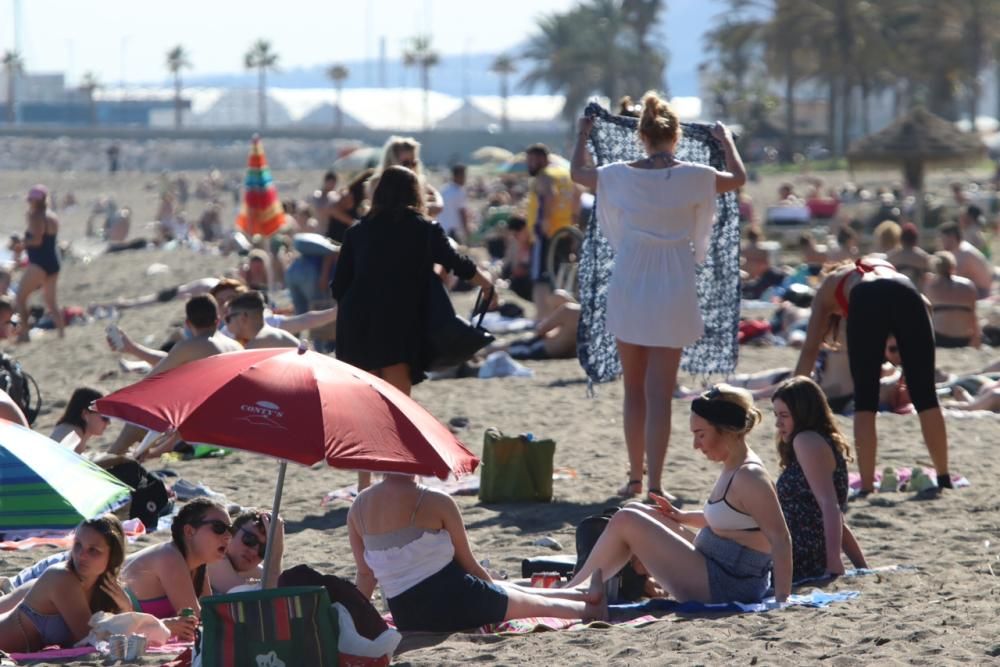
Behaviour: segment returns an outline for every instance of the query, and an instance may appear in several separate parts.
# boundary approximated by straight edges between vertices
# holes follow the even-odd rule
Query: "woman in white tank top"
[[[377,584],[381,584],[396,627],[403,631],[453,632],[524,617],[550,617],[593,620],[607,618],[607,602],[599,571],[592,577],[591,586],[585,590],[543,589],[526,589],[493,580],[473,555],[459,508],[452,498],[444,493],[420,486],[412,475],[386,474],[384,479],[361,492],[348,513],[350,543],[357,567],[356,586],[367,599],[371,597]]]

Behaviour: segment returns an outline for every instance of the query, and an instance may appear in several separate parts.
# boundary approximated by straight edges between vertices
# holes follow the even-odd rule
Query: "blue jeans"
[[[285,275],[285,283],[289,290],[293,305],[296,314],[301,314],[310,310],[310,304],[323,296],[317,284],[320,276],[322,257],[300,256],[287,269]]]

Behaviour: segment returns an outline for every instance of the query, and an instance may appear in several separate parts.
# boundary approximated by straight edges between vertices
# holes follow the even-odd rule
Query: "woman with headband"
[[[762,417],[748,391],[721,384],[693,401],[690,422],[695,447],[708,459],[722,465],[722,471],[701,511],[679,511],[663,497],[654,495],[655,507],[632,502],[614,516],[585,563],[568,586],[582,586],[596,569],[613,576],[635,555],[659,585],[677,600],[708,603],[760,601],[773,583],[775,598],[781,603],[789,597],[792,578],[792,553],[790,537],[773,483],[757,454],[748,445],[745,438]]]

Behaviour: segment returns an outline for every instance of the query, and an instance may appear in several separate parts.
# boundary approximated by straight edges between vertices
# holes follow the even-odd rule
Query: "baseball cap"
[[[28,201],[42,201],[48,197],[48,190],[43,184],[35,184],[29,191],[27,198]]]

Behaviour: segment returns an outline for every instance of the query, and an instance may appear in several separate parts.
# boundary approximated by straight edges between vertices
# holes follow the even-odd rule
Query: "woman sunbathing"
[[[843,512],[847,502],[848,488],[847,460],[851,460],[848,442],[838,428],[821,389],[813,380],[803,377],[795,377],[781,384],[772,398],[777,431],[777,444],[782,470],[776,485],[780,504],[792,539],[794,579],[842,575],[844,571],[841,555],[842,550],[856,567],[868,567],[861,548],[844,518]]]
[[[135,610],[147,613],[163,620],[174,636],[184,641],[192,641],[200,612],[199,597],[210,594],[211,588],[207,567],[209,563],[217,562],[225,556],[232,534],[232,524],[224,507],[214,501],[204,498],[195,498],[182,508],[175,518],[171,527],[172,541],[147,547],[130,558],[123,569],[122,577]],[[187,608],[195,610],[195,616],[182,617],[177,614]]]
[[[63,414],[57,423],[50,436],[52,440],[72,446],[74,451],[80,454],[87,450],[89,441],[102,435],[111,419],[98,413],[91,408],[92,403],[104,395],[100,392],[92,388],[80,387],[73,392]]]
[[[598,571],[587,591],[570,591],[559,589],[524,589],[495,582],[473,556],[459,508],[449,495],[419,485],[411,475],[387,474],[383,480],[361,492],[348,513],[349,538],[357,567],[356,585],[363,595],[371,597],[376,585],[380,584],[397,628],[402,631],[454,632],[512,619],[539,616],[566,618],[600,619],[607,616],[606,600]]]
[[[577,586],[597,572],[617,573],[634,555],[663,590],[678,600],[708,603],[760,601],[770,586],[772,567],[775,598],[780,602],[789,596],[792,579],[792,552],[791,541],[774,486],[760,459],[746,443],[746,437],[762,417],[748,391],[722,384],[693,401],[690,424],[695,446],[707,459],[722,464],[722,471],[702,511],[679,511],[661,496],[654,496],[656,508],[633,502],[615,514],[568,588]]]
[[[25,591],[8,596],[13,600],[18,600],[16,607],[0,612],[0,651],[17,651],[32,652],[51,645],[72,646],[90,632],[89,621],[92,614],[99,611],[118,613],[131,610],[129,601],[118,580],[125,553],[124,535],[121,523],[112,515],[104,515],[80,524],[75,531],[71,556],[67,562],[50,568]]]

